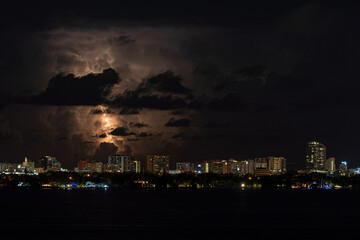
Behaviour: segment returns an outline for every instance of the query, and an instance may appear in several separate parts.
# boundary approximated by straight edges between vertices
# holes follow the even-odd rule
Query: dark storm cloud
[[[107,161],[109,155],[113,155],[117,153],[118,147],[112,143],[104,142],[102,142],[96,150],[93,156],[93,159],[97,161],[101,161],[103,162]]]
[[[164,125],[167,127],[186,127],[190,126],[191,122],[190,119],[178,119],[172,118]]]
[[[213,122],[209,122],[205,124],[204,127],[205,128],[227,128],[231,127],[230,123],[221,123]]]
[[[59,142],[60,141],[66,141],[67,139],[67,137],[65,136],[57,136],[55,140],[55,141]]]
[[[120,81],[118,74],[113,69],[109,68],[98,74],[93,74],[93,73],[80,77],[75,77],[73,74],[65,75],[60,74],[50,80],[47,89],[39,95],[31,97],[29,102],[34,104],[47,105],[97,105],[109,102],[107,99],[114,85],[119,83]]]
[[[149,125],[144,123],[136,122],[130,122],[129,125],[131,127],[140,128],[149,127]]]
[[[110,114],[114,113],[110,110],[112,109],[103,109],[105,110],[99,108],[95,109],[91,110],[91,111],[90,113],[95,115],[100,114]]]
[[[187,88],[182,85],[182,79],[180,75],[175,75],[175,73],[171,71],[166,71],[166,72],[158,74],[158,75],[151,77],[145,80],[140,84],[136,90],[137,93],[147,93],[155,91],[158,91],[163,93],[178,94],[185,95],[189,95],[191,94],[191,90]]]
[[[123,107],[126,109],[143,109],[143,108],[163,110],[169,110],[187,107],[188,106],[187,102],[183,99],[174,97],[170,95],[163,96],[149,95],[139,95],[136,91],[126,90],[124,94],[114,100],[111,104],[115,107]]]
[[[106,138],[107,134],[105,133],[101,134],[97,137],[102,138]]]
[[[244,106],[245,102],[243,96],[239,94],[233,93],[228,93],[224,98],[220,99],[211,101],[208,105],[208,108],[212,110],[223,111],[235,111],[239,110],[244,109]]]
[[[146,108],[150,109],[169,110],[187,107],[197,107],[196,103],[187,99],[193,99],[190,89],[182,85],[182,79],[180,75],[175,75],[175,73],[171,71],[166,71],[166,72],[158,74],[152,77],[143,80],[135,90],[126,90],[123,94],[118,96],[112,101],[111,105],[115,107],[123,107],[124,112],[119,114],[123,114],[127,113],[126,109],[141,109]]]
[[[183,134],[178,133],[180,134],[176,134],[171,137],[174,139],[184,139],[185,137],[185,135]]]
[[[131,142],[135,142],[141,140],[137,138],[128,138],[127,141]]]
[[[111,135],[118,136],[122,136],[137,135],[133,132],[128,132],[128,129],[125,127],[119,127],[115,129],[109,133]]]
[[[130,145],[124,145],[124,147],[122,151],[121,150],[120,154],[127,155],[132,155],[133,153],[133,152]]]
[[[123,107],[119,113],[119,115],[135,115],[141,113],[136,109],[132,108],[128,108],[124,107],[124,109]]]
[[[121,36],[113,38],[112,38],[108,40],[110,44],[126,45],[131,44],[136,42],[136,40],[131,38],[131,36]]]
[[[183,114],[183,111],[179,110],[174,110],[176,111],[173,111],[169,114],[174,115],[179,115]]]
[[[142,132],[138,134],[137,137],[150,137],[154,135],[151,133],[146,132]]]

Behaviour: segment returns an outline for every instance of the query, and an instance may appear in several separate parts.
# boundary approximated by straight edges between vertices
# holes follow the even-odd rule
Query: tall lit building
[[[198,174],[201,174],[205,172],[204,167],[204,163],[202,163],[196,162],[198,163],[194,163],[194,172]]]
[[[140,161],[135,161],[132,156],[124,155],[110,155],[112,156],[108,156],[107,171],[112,172],[124,173],[125,172],[135,172],[139,173],[140,171]]]
[[[286,158],[282,157],[279,157],[270,156],[266,157],[258,157],[254,159],[255,161],[255,169],[266,169],[270,170],[271,174],[276,174],[285,173],[286,171]]]
[[[306,149],[306,169],[311,170],[323,170],[325,169],[326,149],[325,145],[318,142],[313,141],[309,142]]]
[[[22,165],[21,165],[17,163],[0,163],[0,172],[3,173],[12,173],[21,172],[23,169]]]
[[[228,169],[227,168],[228,162],[225,160],[209,160],[204,162],[205,168],[205,173],[225,174],[228,173]]]
[[[258,157],[254,159],[255,163],[255,169],[268,169],[268,159],[265,157]]]
[[[129,172],[139,173],[141,172],[141,168],[140,161],[135,160],[131,159],[133,160],[129,160],[126,165],[126,171]]]
[[[335,158],[333,157],[331,157],[325,160],[325,170],[329,172],[334,172],[336,168],[335,165]]]
[[[339,165],[339,170],[342,171],[347,171],[347,162],[346,161],[342,161]]]
[[[29,161],[28,160],[27,156],[26,158],[25,156],[25,160],[22,164],[22,165],[24,168],[27,174],[28,173],[35,173],[35,162]]]
[[[115,172],[124,173],[126,168],[126,162],[130,160],[131,160],[131,156],[123,155],[110,155],[112,156],[108,156],[108,170],[111,172]]]
[[[235,174],[241,174],[241,162],[233,159],[230,159],[225,162],[227,162],[227,166],[226,173]]]
[[[204,167],[205,173],[227,174],[238,174],[240,175],[253,174],[254,172],[255,165],[254,160],[247,160],[239,161],[232,159],[228,159],[230,160],[215,160],[205,161]]]
[[[241,161],[240,162],[240,173],[243,175],[249,174],[253,175],[254,174],[255,164],[254,160],[243,160]]]
[[[189,162],[177,162],[176,165],[176,170],[182,173],[187,172],[195,172],[194,165],[196,164]]]
[[[170,156],[168,155],[146,155],[146,166],[147,172],[157,174],[162,174],[167,173],[169,172],[169,168]]]
[[[77,167],[76,169],[75,167],[75,172],[97,172],[101,173],[103,170],[103,164],[102,162],[98,162],[87,160],[82,160],[78,162]]]
[[[41,160],[41,167],[43,168],[44,172],[51,171],[55,171],[53,172],[60,171],[61,171],[61,163],[58,161],[57,161],[55,157],[51,156],[44,156]]]
[[[272,174],[281,173],[285,173],[286,171],[286,159],[283,157],[276,157],[270,156],[272,157],[267,157],[268,163],[268,168],[271,172]]]

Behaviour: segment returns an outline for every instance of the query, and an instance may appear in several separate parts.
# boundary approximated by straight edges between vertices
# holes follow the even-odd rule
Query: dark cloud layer
[[[149,127],[149,125],[144,123],[136,122],[131,122],[129,123],[130,127],[140,128]]]
[[[182,78],[171,71],[166,71],[166,72],[158,74],[154,76],[143,80],[135,90],[126,90],[123,94],[116,97],[111,104],[116,107],[124,107],[120,114],[125,114],[129,113],[128,109],[141,109],[146,108],[150,109],[169,110],[195,106],[194,102],[188,99],[192,99],[191,90],[181,84]]]
[[[166,71],[168,72],[161,73],[155,76],[149,78],[145,80],[140,84],[136,90],[137,93],[147,93],[151,92],[156,91],[168,94],[174,94],[189,95],[191,94],[191,90],[183,86],[181,82],[182,80],[181,76],[177,75],[175,75],[175,73],[171,71]]]
[[[122,95],[113,101],[112,104],[115,107],[122,107],[125,109],[141,109],[146,108],[150,109],[169,110],[187,107],[188,105],[184,99],[171,96],[171,95],[162,96],[152,95],[140,95],[135,91],[128,90]],[[119,113],[124,114],[123,111]]]
[[[127,128],[125,127],[119,127],[115,129],[109,133],[110,135],[119,136],[124,136],[137,135],[133,132],[129,132]]]
[[[191,122],[190,119],[178,119],[172,118],[164,125],[167,127],[186,127],[190,126]]]
[[[154,135],[151,133],[146,132],[142,132],[138,134],[137,137],[150,137]]]
[[[105,162],[109,155],[113,155],[117,153],[118,147],[112,143],[102,142],[96,150],[93,157],[94,160],[99,161]]]
[[[124,109],[123,107],[119,113],[119,115],[135,115],[141,113],[136,109],[132,108],[128,108],[124,107]]]
[[[118,74],[112,69],[110,68],[97,75],[92,73],[81,77],[75,77],[73,74],[65,75],[60,74],[50,80],[47,89],[39,95],[30,97],[30,103],[45,105],[96,105],[103,104],[108,102],[107,98],[109,95],[114,85],[119,83],[120,81]]]
[[[114,113],[110,110],[112,109],[100,109],[99,108],[91,110],[91,114],[96,114],[94,115],[99,114],[110,114]]]

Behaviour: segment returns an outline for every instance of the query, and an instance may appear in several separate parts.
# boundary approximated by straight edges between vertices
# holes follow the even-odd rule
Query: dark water
[[[307,191],[303,190],[221,191],[123,191],[117,190],[97,191],[85,190],[81,191],[51,190],[18,190],[0,189],[1,219],[1,233],[13,233],[12,239],[24,239],[28,238],[47,239],[267,239],[271,238],[280,239],[294,239],[299,236],[305,239],[357,239],[360,235],[360,190],[339,190]]]

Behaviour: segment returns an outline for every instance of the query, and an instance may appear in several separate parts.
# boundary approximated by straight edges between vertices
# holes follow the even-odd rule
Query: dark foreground
[[[243,191],[239,190],[219,191],[202,190],[194,191],[165,191],[83,190],[50,190],[0,189],[1,217],[1,233],[14,239],[148,239],[281,239],[294,239],[300,236],[307,239],[352,239],[359,237],[360,223],[360,190],[273,190]]]

